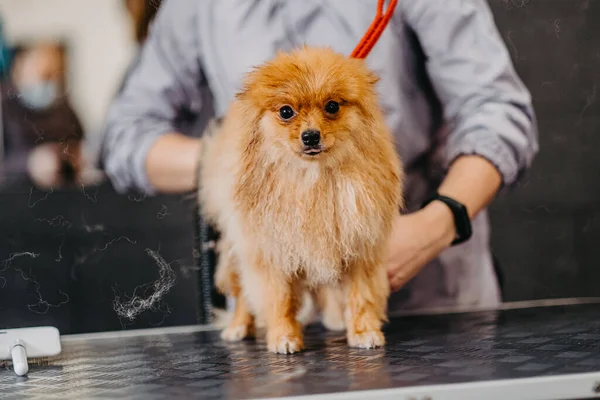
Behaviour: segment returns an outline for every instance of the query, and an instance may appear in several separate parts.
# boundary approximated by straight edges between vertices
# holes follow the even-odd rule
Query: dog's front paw
[[[292,335],[280,335],[278,336],[273,336],[268,338],[267,345],[270,352],[281,354],[292,354],[304,350],[304,344],[302,336]]]
[[[374,330],[370,331],[367,331],[360,333],[349,332],[347,338],[349,347],[366,349],[370,349],[383,346],[385,345],[385,339],[383,333],[379,330]]]
[[[237,325],[231,325],[223,330],[221,333],[221,339],[225,341],[233,342],[240,341],[248,337],[253,336],[254,333],[252,328],[250,326],[242,324]]]

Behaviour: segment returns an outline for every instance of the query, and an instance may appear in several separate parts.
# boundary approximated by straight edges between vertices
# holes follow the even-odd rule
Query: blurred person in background
[[[1,86],[2,110],[2,119],[4,131],[4,158],[2,166],[4,177],[8,180],[16,180],[29,177],[37,187],[48,189],[64,186],[78,179],[82,168],[81,145],[84,135],[81,123],[71,106],[66,92],[64,75],[65,63],[63,50],[60,45],[53,43],[40,43],[16,52],[9,77]]]
[[[487,0],[441,1],[437,0],[399,1],[391,22],[366,61],[379,76],[380,102],[406,168],[406,213],[398,214],[389,243],[388,274],[391,288],[390,311],[439,307],[496,307],[501,301],[500,283],[490,248],[490,228],[486,208],[500,190],[515,184],[532,163],[538,149],[536,121],[530,94],[515,72],[509,54],[497,30]],[[170,0],[161,6],[137,63],[109,112],[103,154],[105,170],[119,192],[180,193],[196,189],[196,171],[202,146],[201,134],[192,121],[223,118],[247,71],[273,57],[277,51],[304,45],[327,46],[349,55],[373,20],[378,2],[359,0],[322,0],[306,2],[285,0],[226,1],[214,0]],[[455,218],[449,205],[439,198],[426,204],[426,200],[439,193],[461,205],[461,218]],[[465,226],[472,227],[472,236],[465,235]],[[469,239],[453,246],[455,238]]]

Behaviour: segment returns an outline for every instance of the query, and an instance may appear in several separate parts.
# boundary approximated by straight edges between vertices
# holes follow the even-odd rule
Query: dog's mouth
[[[324,150],[322,146],[320,145],[316,145],[318,146],[304,146],[301,152],[305,155],[310,156],[312,157],[322,153]]]

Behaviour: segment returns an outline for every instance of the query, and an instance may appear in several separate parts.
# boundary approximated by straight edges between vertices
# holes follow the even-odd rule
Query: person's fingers
[[[399,290],[406,283],[405,274],[401,271],[397,271],[394,275],[390,277],[389,281],[392,292],[395,292]]]
[[[391,287],[393,288],[393,291],[397,291],[403,287],[409,281],[424,267],[426,263],[422,257],[412,257],[409,261],[403,263],[403,264],[396,266],[391,277],[388,275]]]
[[[390,280],[396,275],[396,271],[397,269],[395,265],[391,264],[387,266],[387,275],[389,280]]]
[[[403,283],[402,280],[396,277],[394,277],[390,282],[390,289],[392,292],[396,292],[400,290],[404,285],[404,281]]]

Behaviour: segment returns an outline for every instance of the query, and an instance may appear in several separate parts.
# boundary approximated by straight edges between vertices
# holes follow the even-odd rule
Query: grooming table
[[[229,344],[220,341],[218,331],[208,326],[185,327],[66,336],[62,337],[63,353],[59,357],[31,365],[28,377],[18,378],[9,367],[0,370],[0,399],[85,399],[92,398],[115,399],[241,399],[315,395],[343,399],[393,398],[406,400],[469,399],[565,399],[592,398],[600,393],[600,304],[589,300],[587,304],[540,306],[507,305],[502,310],[400,317],[392,319],[386,330],[388,344],[385,349],[369,350],[347,349],[343,334],[326,332],[318,326],[307,329],[307,351],[296,355],[273,355],[266,352],[263,340]]]

